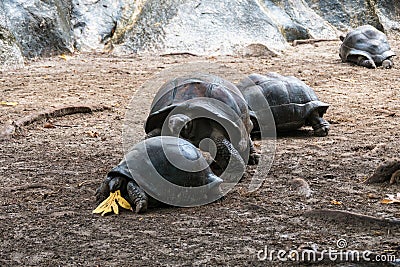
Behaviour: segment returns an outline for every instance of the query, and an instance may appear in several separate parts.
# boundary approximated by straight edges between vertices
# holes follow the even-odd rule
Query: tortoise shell
[[[205,186],[203,189],[205,194],[209,193],[220,194],[219,186],[222,182],[222,179],[213,174],[206,160],[196,147],[189,142],[180,138],[168,136],[159,136],[147,139],[133,146],[125,156],[121,162],[108,173],[108,177],[123,177],[136,183],[152,198],[153,206],[156,199],[165,199],[165,195],[172,203],[177,196],[176,192],[172,192],[168,184],[171,183],[178,186],[188,188]],[[181,195],[186,193],[178,188]]]
[[[343,38],[339,53],[340,57],[343,62],[346,62],[350,56],[362,56],[370,60],[374,61],[377,66],[380,66],[384,60],[389,58],[395,56],[395,54],[391,49],[387,39],[386,35],[382,32],[370,25],[363,25],[351,31]]]
[[[206,74],[195,74],[188,77],[179,77],[164,84],[157,93],[151,105],[150,113],[145,124],[145,130],[147,134],[154,129],[163,127],[163,123],[173,110],[179,107],[177,110],[189,116],[199,116],[211,118],[216,118],[224,123],[224,127],[228,127],[230,131],[234,131],[234,136],[239,136],[241,138],[248,138],[253,126],[251,121],[247,104],[241,93],[237,87],[231,83],[217,76]],[[235,147],[241,140],[230,140]],[[229,139],[229,136],[225,136]]]
[[[287,131],[296,129],[301,127],[307,123],[307,117],[316,109],[322,118],[329,105],[319,100],[313,89],[297,78],[292,76],[284,76],[271,72],[265,75],[255,74],[249,75],[247,79],[243,80],[238,86],[247,102],[250,108],[255,106],[261,93],[267,101],[271,110],[277,131]],[[254,125],[253,133],[259,132],[260,128],[257,119],[256,113],[252,110],[250,115]]]

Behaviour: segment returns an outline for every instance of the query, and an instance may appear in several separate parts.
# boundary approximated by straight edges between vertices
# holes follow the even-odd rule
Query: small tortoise
[[[113,211],[118,214],[118,207],[112,201],[107,204],[104,200],[111,196],[117,192],[116,201],[123,204],[125,199],[135,208],[136,213],[144,212],[149,207],[155,207],[163,204],[162,200],[166,200],[170,204],[178,203],[182,206],[190,206],[207,203],[219,199],[222,195],[220,188],[222,179],[212,173],[206,160],[196,147],[187,141],[179,138],[168,136],[160,136],[147,139],[133,146],[120,163],[110,171],[96,192],[97,201],[102,203],[93,213],[109,212]],[[179,188],[170,188],[169,183],[180,186]],[[190,190],[196,187],[199,191],[195,194]],[[130,208],[130,205],[120,205],[126,208]]]
[[[271,72],[265,75],[255,74],[251,74],[240,82],[238,86],[249,105],[250,109],[258,104],[255,103],[259,100],[259,96],[262,95],[266,98],[272,113],[277,132],[282,132],[294,130],[306,125],[311,125],[316,136],[327,136],[330,127],[329,123],[322,118],[329,106],[329,105],[319,100],[313,89],[308,86],[303,82],[295,77],[291,76],[284,76]],[[261,130],[259,123],[268,123],[266,122],[258,122],[256,111],[250,110],[250,116],[254,126],[252,135],[259,135]]]
[[[216,76],[207,74],[194,74],[187,77],[179,77],[166,83],[160,88],[153,101],[150,113],[145,124],[145,130],[148,137],[163,135],[178,136],[187,140],[206,151],[215,150],[214,160],[220,170],[226,170],[229,160],[232,159],[232,169],[243,170],[246,160],[251,165],[257,164],[260,156],[256,153],[249,135],[253,126],[249,116],[249,111],[247,105],[240,91],[231,83]],[[211,139],[215,145],[212,149],[210,143],[202,146],[202,141]]]
[[[349,32],[346,36],[339,36],[342,42],[339,53],[342,62],[350,62],[369,68],[375,68],[378,66],[382,66],[385,68],[391,68],[393,65],[392,57],[396,55],[391,49],[384,33],[369,25],[363,25]]]

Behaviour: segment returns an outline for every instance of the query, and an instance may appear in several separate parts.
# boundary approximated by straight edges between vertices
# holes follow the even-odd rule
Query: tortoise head
[[[180,135],[185,136],[183,137],[188,137],[193,127],[192,128],[191,118],[188,116],[184,114],[175,114],[171,116],[170,116],[168,120],[168,127],[172,135],[177,137]]]

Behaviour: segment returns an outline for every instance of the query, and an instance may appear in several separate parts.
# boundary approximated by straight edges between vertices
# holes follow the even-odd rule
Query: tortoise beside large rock
[[[319,100],[313,89],[308,86],[303,82],[295,77],[291,76],[283,76],[274,72],[270,72],[265,75],[255,74],[250,75],[239,83],[238,86],[251,109],[255,107],[262,96],[266,99],[272,113],[276,129],[279,132],[292,131],[306,125],[312,126],[315,136],[326,136],[329,131],[330,125],[323,117],[327,110],[329,105]],[[264,124],[266,127],[270,127],[263,121],[258,121],[256,113],[260,111],[250,110],[250,116],[254,126],[253,128],[252,135],[258,135],[262,129],[260,124]]]
[[[222,196],[220,186],[222,179],[212,173],[205,159],[196,147],[185,140],[179,138],[167,136],[150,138],[133,146],[120,163],[108,173],[106,178],[99,187],[96,193],[97,200],[103,203],[93,212],[98,213],[105,213],[113,211],[118,214],[118,207],[114,199],[122,206],[130,209],[125,200],[127,200],[131,206],[135,207],[137,213],[146,211],[148,207],[153,207],[164,203],[177,206],[193,206],[208,203],[218,199]],[[110,201],[104,201],[110,198]],[[171,186],[172,184],[178,187]]]
[[[350,62],[369,68],[375,68],[378,66],[382,66],[385,68],[391,68],[393,65],[392,57],[396,55],[391,49],[385,34],[370,25],[363,25],[349,32],[345,37],[341,36],[342,43],[340,47],[339,55],[343,63],[344,62]]]
[[[228,165],[232,166],[231,170],[238,170],[237,172],[243,172],[245,163],[257,165],[259,157],[256,153],[249,135],[253,127],[249,114],[247,104],[242,95],[235,85],[217,76],[206,74],[195,74],[187,77],[179,77],[164,84],[159,90],[152,103],[150,113],[145,124],[145,130],[148,137],[163,135],[179,136],[189,141],[198,147],[213,154],[215,162],[223,171],[227,169]]]

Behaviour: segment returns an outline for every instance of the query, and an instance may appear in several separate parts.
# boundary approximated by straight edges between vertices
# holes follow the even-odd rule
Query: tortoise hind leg
[[[307,124],[311,125],[314,130],[314,134],[317,136],[324,137],[322,136],[327,136],[330,128],[330,124],[324,119],[320,116],[318,111],[316,110],[314,110],[309,116]]]

